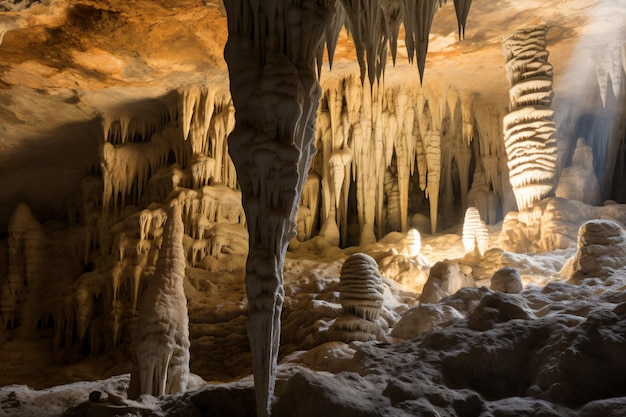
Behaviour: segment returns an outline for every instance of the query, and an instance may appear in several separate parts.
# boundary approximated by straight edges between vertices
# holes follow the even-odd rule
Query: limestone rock
[[[490,288],[495,291],[506,293],[520,293],[523,289],[523,284],[518,271],[514,268],[509,267],[505,267],[498,270],[492,277],[490,283]]]
[[[496,292],[485,295],[475,310],[468,315],[468,327],[473,330],[484,331],[492,328],[499,323],[506,322],[510,320],[517,319],[530,320],[533,316],[525,300],[516,296]]]
[[[615,222],[607,220],[593,220],[587,222],[580,227],[578,235],[578,249],[576,254],[563,269],[562,274],[569,278],[571,283],[578,284],[584,279],[590,277],[607,278],[626,264],[626,233],[622,227]]]
[[[443,261],[435,264],[432,268],[428,279],[423,289],[420,299],[420,303],[435,303],[444,298],[455,293],[460,289],[466,287],[474,287],[475,283],[471,275],[467,275],[462,272],[459,264],[454,262]]]
[[[555,191],[555,196],[573,200],[578,200],[590,205],[599,205],[601,200],[598,182],[593,166],[593,152],[591,148],[585,144],[584,138],[579,138],[572,158],[572,162],[571,166],[563,169],[560,175],[558,186]]]
[[[348,258],[342,267],[340,281],[337,289],[340,294],[340,300],[343,310],[343,315],[338,317],[328,333],[331,339],[347,342],[355,340],[367,341],[379,338],[381,331],[380,325],[376,321],[380,314],[383,304],[383,289],[382,280],[375,260],[365,253],[356,253]]]
[[[422,304],[406,312],[394,327],[391,336],[402,339],[408,340],[417,337],[426,332],[431,330],[441,324],[456,319],[462,318],[462,315],[454,308],[448,305],[442,304]]]

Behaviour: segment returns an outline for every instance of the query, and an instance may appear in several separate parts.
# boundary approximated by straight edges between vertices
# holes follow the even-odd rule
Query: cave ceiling
[[[3,196],[0,208],[0,232],[4,232],[13,209],[20,202],[28,203],[42,220],[53,218],[62,211],[63,199],[73,191],[79,177],[98,163],[97,149],[102,140],[101,115],[136,111],[167,99],[168,93],[186,85],[206,84],[227,90],[228,83],[223,51],[227,36],[225,11],[221,2],[214,0],[143,0],[123,1],[101,0],[62,0],[22,1],[0,1],[0,188]],[[559,83],[559,74],[571,66],[573,57],[593,59],[594,43],[624,37],[626,1],[582,0],[519,1],[509,0],[474,0],[466,26],[465,39],[459,43],[455,11],[451,1],[437,12],[433,22],[423,84],[435,88],[453,84],[459,88],[479,93],[477,102],[492,105],[507,105],[508,91],[501,41],[504,35],[521,27],[543,23],[547,24],[550,61],[555,66],[555,94],[565,96],[573,87]],[[344,29],[335,50],[333,71],[324,66],[321,83],[344,71],[357,71],[353,43]],[[402,30],[398,40],[398,58],[394,69],[390,55],[384,80],[420,83],[416,63],[409,65]]]

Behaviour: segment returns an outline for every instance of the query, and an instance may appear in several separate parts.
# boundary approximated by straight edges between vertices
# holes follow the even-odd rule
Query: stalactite
[[[313,172],[309,172],[302,193],[302,200],[298,210],[297,229],[297,238],[301,241],[307,240],[313,237],[313,232],[318,228],[319,206],[320,201],[319,197],[320,193],[320,187],[321,183],[319,175]]]
[[[546,49],[546,26],[538,26],[513,32],[505,37],[502,42],[506,61],[507,74],[511,85],[510,92],[510,111],[504,118],[503,123],[506,150],[508,155],[509,177],[520,211],[539,201],[550,192],[556,167],[557,151],[556,140],[553,136],[556,130],[553,118],[554,111],[550,108],[552,95],[552,67],[547,60],[548,53]]]
[[[385,182],[386,213],[385,219],[386,233],[400,229],[402,223],[400,205],[400,193],[398,187],[398,182],[395,170],[395,166],[394,166],[387,169],[384,174]]]
[[[430,31],[435,13],[441,6],[440,0],[422,0],[417,2],[410,0],[403,0],[404,12],[404,23],[406,35],[406,45],[409,56],[411,62],[416,55],[417,59],[417,64],[421,82],[423,79]]]
[[[626,43],[621,44],[616,43],[599,48],[596,52],[594,60],[597,64],[596,69],[596,77],[599,88],[603,106],[607,106],[607,94],[610,85],[613,97],[620,97],[624,85],[623,74],[626,70]]]
[[[473,0],[454,0],[455,11],[456,13],[458,25],[458,36],[460,40],[465,38],[465,29],[466,23],[469,13],[472,1]]]
[[[315,75],[315,60],[317,48],[324,35],[326,21],[332,16],[333,8],[327,1],[281,2],[270,2],[261,7],[256,3],[234,0],[225,2],[229,33],[224,55],[229,68],[232,98],[236,111],[235,127],[229,138],[229,150],[237,170],[249,232],[249,253],[246,271],[246,287],[250,307],[248,329],[252,352],[257,412],[258,417],[270,416],[280,338],[280,316],[284,296],[283,281],[283,264],[288,243],[295,236],[296,212],[314,150],[315,115],[321,94]]]
[[[333,187],[332,190],[334,191],[333,196],[334,203],[337,211],[339,206],[341,197],[347,194],[344,188],[344,184],[346,176],[346,172],[350,165],[349,165],[352,160],[352,151],[348,148],[344,148],[332,154],[329,159],[330,171],[330,176]]]
[[[387,47],[390,33],[388,29],[388,23],[381,3],[375,0],[341,0],[342,4],[346,11],[347,17],[350,23],[349,27],[352,38],[354,41],[358,63],[361,69],[361,83],[364,83],[366,75],[366,70],[370,85],[379,80],[384,71],[387,58]]]
[[[476,125],[476,131],[479,137],[478,146],[480,157],[480,161],[487,184],[490,190],[492,190],[502,205],[502,212],[505,213],[516,210],[516,204],[509,179],[509,174],[503,135],[502,120],[506,109],[502,108],[496,108],[492,106],[480,106],[476,111],[475,115]]]
[[[154,135],[150,141],[137,143],[127,143],[115,146],[108,142],[103,143],[100,149],[100,157],[102,174],[104,182],[104,187],[102,200],[103,212],[108,212],[113,206],[113,213],[117,214],[120,209],[128,204],[138,204],[149,179],[161,168],[165,166],[169,149],[168,139],[162,135]]]
[[[430,203],[431,231],[434,235],[437,229],[440,181],[441,177],[441,126],[443,119],[445,102],[437,97],[435,93],[431,93],[428,98],[428,106],[430,114],[430,120],[429,127],[423,139],[427,169],[427,186],[425,191]]]

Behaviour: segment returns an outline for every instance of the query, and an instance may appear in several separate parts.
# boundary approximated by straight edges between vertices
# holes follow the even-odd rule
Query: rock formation
[[[438,262],[432,268],[419,299],[421,303],[435,303],[444,298],[455,293],[462,288],[475,286],[474,281],[471,274],[467,274],[463,271],[458,263],[454,262]]]
[[[187,301],[184,290],[185,268],[185,255],[183,247],[184,226],[182,220],[180,207],[174,203],[168,211],[163,233],[163,240],[153,277],[148,280],[148,286],[142,297],[139,305],[135,338],[137,367],[131,378],[128,398],[135,398],[143,394],[157,396],[185,392],[189,371],[189,333]]]
[[[323,340],[340,308],[333,290],[337,276],[315,262],[341,262],[362,243],[386,270],[384,321],[414,306],[432,261],[461,254],[461,237],[449,233],[467,207],[477,207],[488,225],[505,220],[499,245],[512,252],[560,250],[553,258],[490,249],[482,260],[465,257],[484,284],[497,268],[510,264],[536,284],[555,277],[538,273],[557,266],[573,250],[579,225],[590,218],[610,218],[623,223],[623,206],[613,204],[595,208],[553,197],[514,213],[502,133],[505,119],[508,149],[520,156],[510,168],[512,178],[525,182],[518,173],[541,159],[543,180],[555,154],[550,143],[544,159],[526,154],[530,129],[541,136],[552,128],[542,120],[551,112],[541,107],[553,97],[545,87],[551,75],[545,52],[532,33],[516,35],[524,52],[509,64],[512,76],[525,79],[511,88],[516,105],[533,102],[530,113],[519,109],[503,119],[505,73],[497,66],[498,38],[512,24],[535,23],[537,14],[550,23],[551,64],[562,72],[574,48],[586,55],[571,64],[577,71],[591,61],[593,85],[576,75],[574,88],[555,85],[555,95],[560,96],[559,168],[564,165],[577,137],[585,137],[591,149],[603,199],[624,200],[624,51],[620,28],[611,32],[589,27],[592,20],[623,26],[623,6],[605,7],[602,1],[583,4],[590,13],[576,13],[584,1],[566,0],[558,6],[499,2],[497,6],[474,2],[474,10],[482,15],[480,36],[456,43],[453,8],[439,11],[446,1],[227,1],[226,12],[220,1],[150,2],[146,1],[1,1],[0,144],[0,242],[0,340],[7,341],[4,377],[18,367],[16,347],[31,346],[33,340],[52,340],[53,357],[70,364],[86,355],[126,353],[145,283],[153,276],[168,206],[180,205],[194,368],[208,379],[230,379],[250,373],[245,321],[249,310],[259,415],[269,414],[277,359],[281,315],[289,316],[286,354],[310,347]],[[519,320],[546,312],[499,293],[488,298],[458,338],[457,348],[438,374],[424,355],[412,380],[434,375],[426,395],[403,379],[354,376],[355,385],[373,390],[352,390],[363,414],[492,414],[553,408],[564,415],[584,414],[607,404],[583,406],[568,397],[568,407],[538,401],[543,392],[552,375],[522,375],[533,386],[495,386],[493,373],[508,380],[510,369],[504,366],[521,341],[534,358],[534,341],[564,325],[567,333],[590,308],[577,306],[552,322],[531,323],[512,348],[499,346],[500,360],[491,368],[473,368],[473,355],[463,356],[461,347],[487,323],[488,339],[497,339]],[[422,304],[420,332],[458,318],[454,310]],[[418,69],[385,76],[388,48],[394,63],[416,59]],[[457,28],[462,39],[471,1],[454,0]],[[418,226],[423,241],[422,254],[403,246],[409,226]],[[481,293],[475,289],[473,296],[445,301],[464,317]],[[315,375],[301,371],[287,393],[315,384]],[[586,398],[602,400],[619,392],[603,382]],[[604,36],[595,56],[574,40]],[[574,90],[583,92],[579,112],[562,111]],[[346,356],[354,355],[354,347],[338,343],[318,350]],[[226,23],[231,35],[226,53],[233,79],[228,80],[223,59]],[[622,315],[619,308],[589,318],[589,331],[598,319]],[[397,51],[401,22],[405,27],[407,52]],[[446,335],[423,338],[434,346],[451,341]],[[298,261],[284,263],[289,241]],[[348,64],[354,53],[348,35],[354,39],[359,67]],[[565,374],[577,357],[562,355]],[[326,56],[336,72],[329,74],[321,67]],[[428,34],[437,12],[442,27]],[[440,380],[453,381],[457,389],[439,388]],[[303,399],[292,412],[310,413]],[[612,9],[607,18],[597,19],[597,9]],[[289,415],[291,403],[285,398],[280,409]],[[248,299],[244,296],[243,275],[248,274]],[[366,345],[359,358],[379,348]],[[3,404],[18,403],[13,392]],[[346,414],[355,400],[345,397]],[[509,406],[506,395],[522,399]],[[512,306],[502,317],[491,313]],[[308,400],[323,391],[307,390]],[[334,377],[322,376],[324,383],[333,384]],[[224,364],[217,372],[208,363]],[[414,349],[404,343],[397,351]],[[305,254],[321,258],[303,261]]]
[[[572,159],[571,166],[564,168],[560,174],[558,185],[555,191],[555,196],[571,200],[581,201],[590,205],[599,205],[601,200],[598,182],[594,170],[592,149],[586,145],[583,138],[578,138]]]
[[[556,130],[553,118],[554,112],[551,108],[553,68],[548,62],[548,52],[546,48],[546,34],[547,30],[546,25],[521,29],[506,36],[502,41],[506,63],[507,75],[511,86],[509,112],[504,118],[503,124],[508,161],[510,181],[515,194],[519,210],[524,210],[545,197],[552,188],[551,182],[556,170],[557,146],[554,134]]]
[[[342,266],[340,280],[337,290],[340,295],[340,302],[344,313],[337,319],[329,331],[329,337],[333,340],[338,340],[348,343],[355,340],[364,341],[376,340],[382,338],[381,328],[377,321],[383,305],[383,286],[376,262],[368,255],[361,253],[356,253],[348,258]]]
[[[470,207],[466,210],[463,225],[463,230],[462,241],[466,252],[474,254],[475,253],[482,257],[487,249],[489,241],[489,237],[487,228],[484,222],[481,218],[479,211],[474,207]]]
[[[579,283],[586,278],[598,278],[605,279],[612,275],[626,264],[626,233],[623,227],[613,221],[605,220],[591,220],[581,226],[578,233],[578,249],[575,255],[563,269],[562,274],[573,283]]]
[[[515,268],[509,267],[503,267],[495,272],[490,281],[490,288],[495,291],[506,293],[520,293],[523,289],[523,284],[519,272]]]

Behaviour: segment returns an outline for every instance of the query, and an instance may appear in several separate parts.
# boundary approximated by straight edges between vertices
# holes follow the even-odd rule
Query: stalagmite
[[[33,215],[29,207],[24,204],[19,204],[15,209],[8,226],[8,273],[0,289],[0,319],[3,329],[11,329],[19,323],[23,326],[25,331],[29,332],[36,328],[39,320],[50,313],[47,309],[52,307],[41,301],[52,294],[48,293],[50,289],[46,284],[50,281],[43,278],[50,278],[46,263],[46,253],[49,243],[42,227]]]
[[[344,263],[341,270],[340,282],[337,289],[340,295],[340,301],[344,314],[338,318],[329,331],[329,338],[336,340],[340,340],[348,343],[356,340],[363,341],[375,340],[380,338],[381,329],[377,322],[383,303],[383,289],[382,280],[375,260],[365,253],[356,253],[348,258]]]
[[[502,42],[506,63],[507,74],[510,84],[510,104],[509,113],[504,118],[503,124],[505,145],[508,157],[509,177],[520,210],[530,207],[548,194],[553,186],[551,182],[555,174],[557,154],[556,138],[553,136],[556,130],[553,118],[554,111],[550,108],[552,96],[552,66],[547,62],[548,52],[546,48],[546,26],[542,25],[516,31],[504,37]]]
[[[140,302],[136,337],[137,357],[137,367],[131,378],[129,397],[134,398],[142,394],[160,395],[177,393],[185,391],[189,372],[189,336],[187,304],[183,286],[185,275],[185,259],[182,241],[184,233],[180,207],[175,203],[168,209],[168,216],[164,228],[163,243],[160,250],[155,272]]]
[[[564,278],[569,278],[569,282],[573,284],[580,284],[586,278],[606,279],[612,275],[618,270],[623,269],[626,259],[626,232],[622,226],[614,221],[597,219],[588,221],[579,228],[577,240],[577,253],[570,259],[561,272]]]
[[[421,237],[418,230],[414,229],[410,229],[407,234],[406,241],[404,249],[406,252],[407,256],[419,256],[421,249]]]
[[[599,205],[601,201],[598,182],[593,166],[593,152],[591,148],[586,145],[583,138],[578,138],[572,159],[571,166],[564,168],[561,172],[555,194],[558,197],[574,200],[582,201],[590,205]]]
[[[489,239],[487,228],[479,213],[478,209],[474,207],[469,207],[466,211],[463,226],[463,231],[462,240],[466,253],[471,253],[478,252],[479,256],[483,257],[488,245],[488,237]]]

